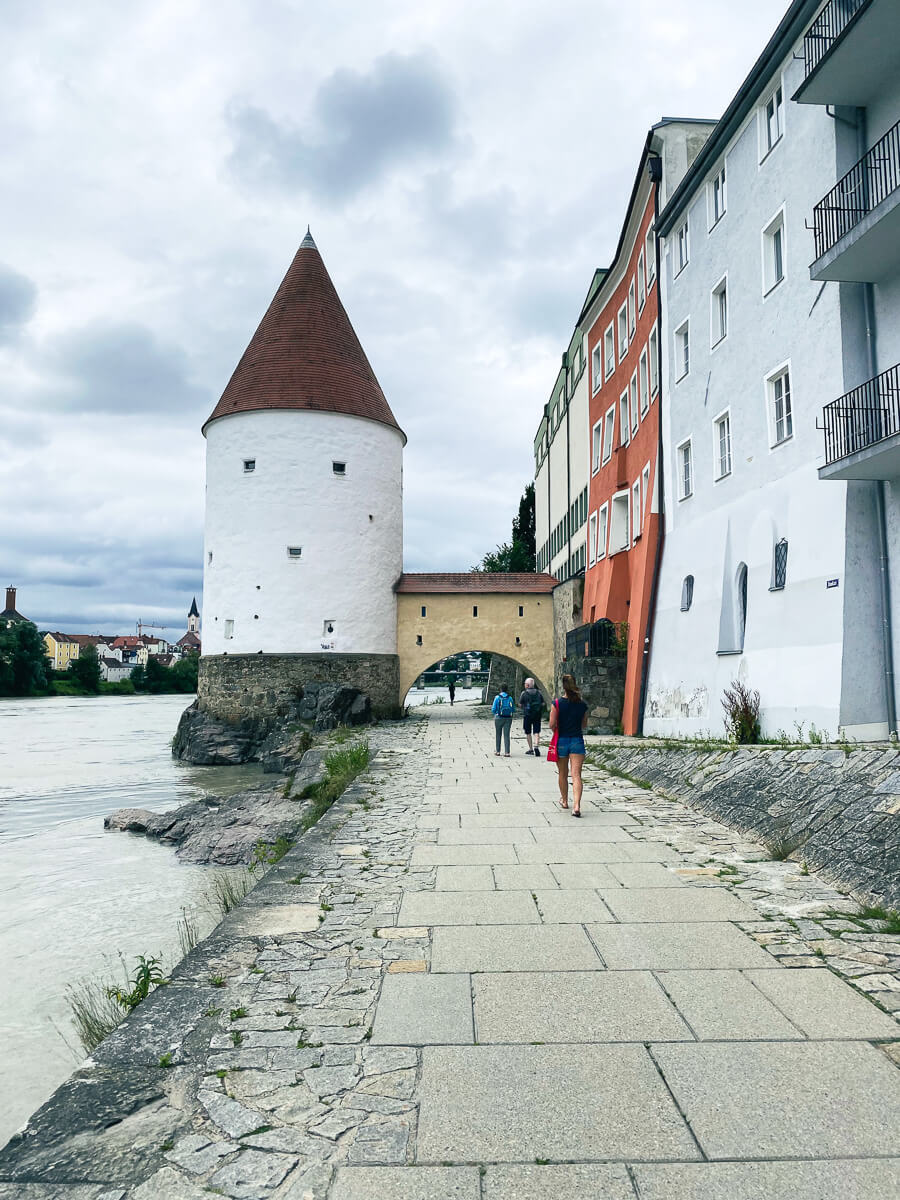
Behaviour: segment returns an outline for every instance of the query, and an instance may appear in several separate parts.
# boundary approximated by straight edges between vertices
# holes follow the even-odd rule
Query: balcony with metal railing
[[[823,411],[823,429],[825,436],[825,464],[818,470],[821,479],[890,479],[900,476],[900,365],[895,365],[826,406]]]
[[[813,221],[816,258],[810,269],[812,279],[865,282],[878,282],[900,267],[900,122],[898,122],[841,178],[835,186],[814,208]]]
[[[810,26],[804,38],[805,79],[792,98],[800,103],[841,105],[866,107],[896,72],[900,63],[900,7],[895,0],[830,0]]]

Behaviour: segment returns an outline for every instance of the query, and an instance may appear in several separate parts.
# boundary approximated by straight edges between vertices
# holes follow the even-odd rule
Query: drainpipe
[[[572,539],[571,518],[571,480],[570,457],[570,411],[568,389],[569,374],[568,367],[568,351],[562,355],[563,377],[563,393],[565,400],[566,428],[566,466],[567,488],[567,512],[566,516],[567,540],[567,572],[571,562],[571,543]]]
[[[637,736],[642,736],[646,703],[652,638],[658,594],[659,577],[665,534],[665,511],[664,472],[662,358],[664,341],[663,330],[663,318],[660,240],[657,233],[655,237],[655,253],[657,304],[657,336],[658,414],[658,441],[657,484],[659,499],[658,532],[654,561],[652,584],[643,644],[642,670],[637,731]],[[648,150],[648,171],[654,187],[654,230],[658,230],[659,206],[659,186],[662,176],[662,159],[656,151]]]

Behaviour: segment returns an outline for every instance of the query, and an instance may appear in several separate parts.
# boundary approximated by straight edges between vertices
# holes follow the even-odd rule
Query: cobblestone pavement
[[[900,1194],[900,1023],[900,941],[844,896],[790,862],[764,861],[764,850],[679,803],[597,770],[589,770],[581,822],[556,805],[555,767],[525,754],[524,738],[514,739],[511,759],[493,757],[493,727],[468,706],[446,706],[374,736],[380,748],[373,768],[188,962],[173,984],[207,1007],[175,1049],[164,1097],[105,1132],[92,1147],[94,1158],[114,1165],[78,1176],[24,1160],[19,1182],[0,1185],[0,1196],[40,1200],[207,1200],[210,1193],[263,1200],[766,1200],[875,1200]],[[149,1019],[149,1063],[170,1043],[154,1041]],[[71,1186],[24,1181],[67,1177]],[[131,1147],[120,1168],[115,1146]]]

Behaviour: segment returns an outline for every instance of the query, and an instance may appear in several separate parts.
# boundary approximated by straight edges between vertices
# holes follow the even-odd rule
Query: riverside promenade
[[[641,1200],[879,1200],[900,1194],[900,1023],[826,966],[805,936],[822,927],[854,939],[853,902],[792,863],[765,864],[762,849],[681,804],[596,770],[589,772],[580,822],[556,805],[555,767],[524,754],[524,739],[514,738],[511,759],[493,757],[493,725],[468,706],[437,706],[399,726],[373,732],[374,766],[172,976],[37,1115],[27,1136],[0,1152],[0,1197],[38,1200],[208,1200],[210,1193],[254,1200]],[[883,934],[879,966],[850,940],[859,968],[888,975],[900,938]]]

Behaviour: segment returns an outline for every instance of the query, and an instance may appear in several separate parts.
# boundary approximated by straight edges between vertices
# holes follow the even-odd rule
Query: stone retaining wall
[[[561,694],[561,675],[568,673],[573,675],[588,707],[588,730],[605,734],[620,733],[622,728],[621,722],[624,702],[626,659],[612,656],[601,658],[575,658],[561,661],[558,665],[556,682],[557,694]]]
[[[595,748],[608,763],[635,778],[650,783],[719,820],[769,845],[780,838],[797,847],[790,857],[805,861],[810,869],[868,902],[900,909],[900,750],[885,748],[844,749],[824,747],[797,748],[751,747],[732,749],[667,748],[651,742],[601,744]]]

